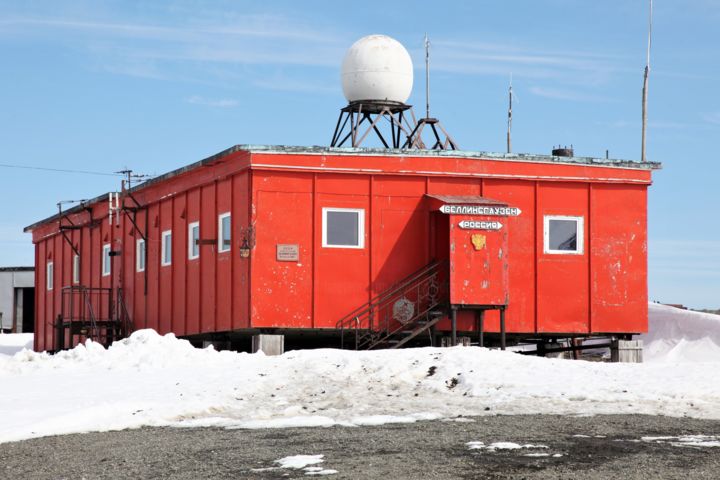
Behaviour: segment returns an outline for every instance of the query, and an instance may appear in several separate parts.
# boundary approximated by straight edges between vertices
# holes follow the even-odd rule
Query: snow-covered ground
[[[11,334],[6,334],[0,333],[0,359],[3,355],[10,356],[24,349],[32,349],[33,345],[33,333]]]
[[[659,304],[649,303],[649,333],[640,337],[644,342],[644,361],[649,362],[661,362],[672,363],[703,362],[712,361],[720,363],[720,315],[709,314],[685,310]]]
[[[643,364],[614,364],[539,358],[473,347],[408,349],[395,351],[356,352],[327,349],[290,352],[278,357],[198,349],[171,335],[161,336],[151,330],[141,330],[106,350],[92,342],[52,356],[24,350],[11,357],[0,354],[0,442],[66,433],[115,430],[145,426],[222,426],[236,428],[348,425],[366,425],[434,419],[466,421],[468,416],[507,414],[556,414],[577,415],[637,413],[720,419],[720,358],[717,353],[718,317],[651,305],[651,327],[654,333],[645,340],[651,362]],[[676,363],[681,342],[694,342],[703,347],[702,363]],[[674,346],[667,335],[680,338]]]

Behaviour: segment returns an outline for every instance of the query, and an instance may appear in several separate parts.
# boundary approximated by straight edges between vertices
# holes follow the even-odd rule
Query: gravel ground
[[[720,478],[720,447],[675,446],[671,440],[641,441],[642,436],[720,435],[720,421],[629,415],[585,417],[533,416],[503,416],[468,418],[450,422],[437,421],[367,427],[344,427],[248,430],[157,428],[50,437],[0,445],[0,479],[221,479],[301,478],[309,474],[303,469],[280,469],[273,461],[290,455],[325,455],[321,467],[338,471],[328,478],[358,479],[373,478],[410,479],[507,478],[520,479],[552,478],[575,479],[609,479]],[[548,446],[510,450],[469,449],[466,443],[475,441],[489,444],[502,441]]]

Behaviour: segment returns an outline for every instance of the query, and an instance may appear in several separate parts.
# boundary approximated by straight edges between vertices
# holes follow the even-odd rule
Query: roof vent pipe
[[[557,147],[553,147],[552,151],[552,155],[554,156],[565,157],[573,157],[574,155],[574,150],[572,145],[570,145],[570,147],[557,145]]]

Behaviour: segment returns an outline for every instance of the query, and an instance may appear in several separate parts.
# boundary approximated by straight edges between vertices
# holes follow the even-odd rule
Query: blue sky
[[[200,1],[5,1],[0,4],[0,163],[112,173],[127,166],[140,173],[163,173],[240,143],[267,144],[328,145],[343,99],[338,70],[345,50],[359,37],[373,33],[391,34],[408,48],[416,65],[416,83],[410,103],[423,106],[422,36],[427,32],[432,42],[432,109],[464,150],[505,151],[506,86],[512,73],[515,95],[513,146],[515,152],[548,153],[555,144],[573,144],[577,155],[603,157],[607,148],[613,158],[638,159],[640,155],[640,102],[647,33],[647,2],[612,0],[596,2],[573,0],[456,2]],[[664,163],[649,192],[649,298],[699,307],[720,307],[720,196],[717,185],[720,174],[720,98],[716,90],[720,77],[720,0],[656,0],[649,100],[648,159]],[[23,227],[55,212],[57,200],[87,198],[120,187],[116,177],[0,168],[0,266],[33,264],[33,249]]]

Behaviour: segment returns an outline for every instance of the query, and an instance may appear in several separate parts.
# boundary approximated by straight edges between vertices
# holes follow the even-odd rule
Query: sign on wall
[[[502,216],[517,216],[521,214],[521,210],[517,207],[499,206],[484,206],[462,205],[446,205],[448,204],[440,206],[440,211],[447,214],[468,215]]]
[[[299,261],[299,244],[276,244],[276,257],[277,261],[291,261],[295,262]]]
[[[458,223],[458,225],[461,229],[482,230],[500,230],[503,226],[500,222],[496,221],[481,221],[467,220],[463,220]]]

